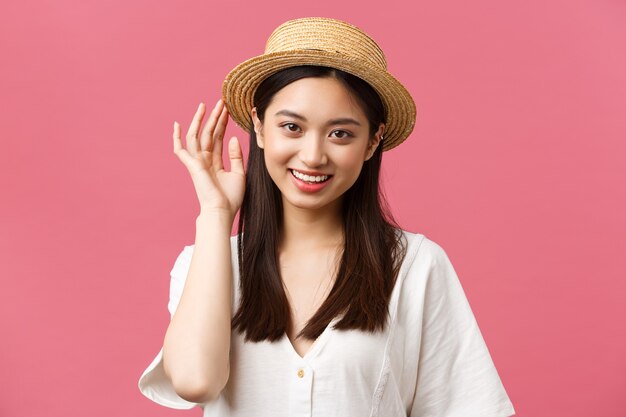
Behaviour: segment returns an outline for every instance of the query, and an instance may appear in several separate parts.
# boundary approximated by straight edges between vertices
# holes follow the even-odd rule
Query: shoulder
[[[446,252],[440,244],[422,233],[415,233],[407,231],[402,231],[405,238],[406,246],[406,253],[403,261],[400,267],[399,276],[403,293],[408,292],[411,297],[417,294],[429,292],[441,293],[446,291],[450,287],[456,286],[458,280],[455,269]]]
[[[399,305],[401,320],[415,320],[421,317],[440,317],[458,314],[469,316],[468,311],[464,310],[465,298],[463,288],[453,265],[446,252],[440,244],[422,234],[415,234],[407,233],[409,248],[400,272],[401,290]]]
[[[406,254],[403,264],[411,264],[418,262],[421,264],[432,264],[430,265],[445,263],[449,261],[447,254],[442,246],[424,234],[416,232],[412,232],[407,230],[399,230],[402,236],[406,246]]]

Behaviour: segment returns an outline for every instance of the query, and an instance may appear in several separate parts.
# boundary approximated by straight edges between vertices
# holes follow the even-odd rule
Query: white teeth
[[[297,178],[307,182],[321,182],[326,181],[329,177],[328,175],[316,176],[310,176],[299,172],[294,170],[291,170],[292,174]]]

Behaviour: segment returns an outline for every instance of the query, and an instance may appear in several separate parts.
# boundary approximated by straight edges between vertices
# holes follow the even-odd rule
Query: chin
[[[330,204],[328,201],[316,199],[316,200],[304,198],[293,198],[287,197],[283,195],[283,205],[288,204],[294,207],[301,209],[314,210],[318,210]]]
[[[286,194],[282,194],[283,201],[283,205],[288,204],[299,209],[308,210],[318,210],[323,209],[326,207],[334,206],[341,197],[313,196]]]

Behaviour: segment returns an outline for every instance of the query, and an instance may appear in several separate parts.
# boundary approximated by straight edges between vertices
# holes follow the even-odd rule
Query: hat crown
[[[375,41],[359,28],[346,22],[329,18],[313,17],[315,18],[303,18],[291,20],[282,24],[273,31],[266,44],[265,54],[295,50],[315,50],[339,54],[348,59],[352,58],[364,61],[385,70],[387,69],[387,63],[383,52]]]

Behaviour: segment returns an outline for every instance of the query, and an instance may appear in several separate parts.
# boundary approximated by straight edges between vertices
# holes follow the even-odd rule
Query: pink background
[[[626,269],[626,2],[614,0],[379,2],[368,6],[358,1],[316,1],[314,6],[292,2],[102,1],[4,1],[0,18],[0,121],[3,135],[0,156],[0,261],[2,265],[2,301],[0,305],[0,416],[200,416],[200,410],[178,411],[158,406],[142,396],[136,386],[138,377],[160,348],[169,317],[166,309],[170,268],[184,245],[193,243],[197,201],[190,177],[172,152],[171,128],[175,119],[186,129],[199,102],[215,103],[225,74],[240,61],[262,52],[268,34],[284,20],[306,16],[328,16],[347,20],[367,31],[385,50],[391,72],[404,83],[417,101],[417,127],[405,145],[384,155],[385,184],[393,210],[404,229],[423,233],[444,247],[457,270],[500,375],[519,416],[550,417],[623,416],[626,362],[625,287]],[[247,142],[247,136],[231,122],[227,133]]]

